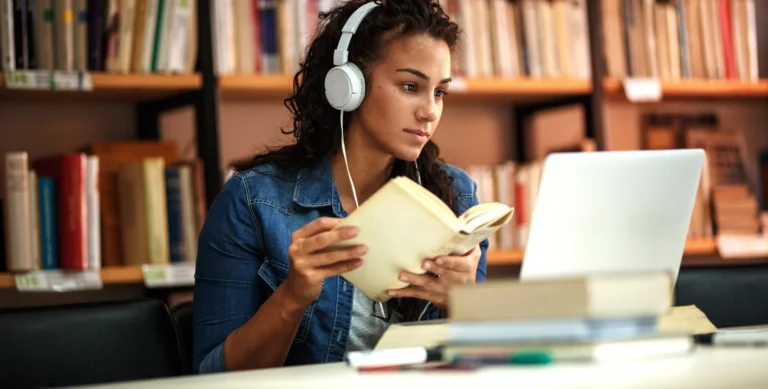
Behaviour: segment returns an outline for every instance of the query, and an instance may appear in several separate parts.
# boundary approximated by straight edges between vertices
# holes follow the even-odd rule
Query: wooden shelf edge
[[[126,267],[112,267],[104,268],[100,271],[103,284],[107,285],[124,284],[139,284],[144,282],[143,277],[142,268],[139,266],[130,266]],[[0,289],[15,288],[15,276],[10,273],[0,273]]]
[[[592,89],[590,80],[568,79],[542,79],[516,78],[506,79],[502,78],[470,79],[456,78],[449,92],[462,95],[517,96],[543,96],[566,95],[578,95],[591,93]],[[259,95],[258,94],[280,93],[287,94],[292,90],[293,77],[284,75],[228,75],[219,77],[219,87],[224,92]]]
[[[715,239],[691,239],[686,242],[684,253],[683,266],[702,264],[724,264],[722,265],[732,264],[755,263],[760,259],[744,259],[739,261],[724,259],[719,259],[715,260],[709,259],[704,260],[695,258],[699,256],[710,256],[718,254]],[[498,266],[521,265],[524,255],[524,250],[492,250],[487,253],[487,266]]]
[[[681,97],[698,98],[718,97],[725,98],[750,97],[768,97],[768,79],[754,82],[735,80],[711,80],[706,79],[700,80],[661,81],[662,95],[662,99],[666,97],[677,98]],[[621,79],[613,77],[610,77],[603,80],[603,88],[605,93],[615,95],[621,94],[623,96],[624,92]]]
[[[202,84],[202,79],[200,73],[180,74],[125,74],[94,72],[89,73],[93,84],[93,91],[104,90],[167,90],[171,89],[186,90],[192,90],[199,89]],[[0,72],[0,88],[5,88],[5,79],[4,74]]]

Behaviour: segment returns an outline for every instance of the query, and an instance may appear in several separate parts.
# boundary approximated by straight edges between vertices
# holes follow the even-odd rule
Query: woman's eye
[[[417,88],[417,85],[413,83],[407,83],[403,84],[404,89],[408,92],[415,92]]]
[[[448,93],[446,90],[442,89],[438,89],[437,91],[436,89],[435,95],[437,98],[441,98],[449,94]]]

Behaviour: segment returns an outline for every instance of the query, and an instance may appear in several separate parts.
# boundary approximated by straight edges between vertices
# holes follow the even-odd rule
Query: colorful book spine
[[[56,269],[58,266],[57,251],[57,236],[56,199],[55,183],[52,177],[43,176],[38,178],[38,188],[39,208],[40,226],[41,260],[43,269]]]
[[[165,173],[166,187],[166,196],[168,219],[168,230],[170,253],[170,262],[182,262],[186,259],[183,235],[183,215],[181,194],[180,181],[180,168],[177,166],[166,167]]]

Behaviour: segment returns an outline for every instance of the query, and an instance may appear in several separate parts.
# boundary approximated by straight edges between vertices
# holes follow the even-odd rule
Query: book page
[[[448,322],[444,320],[437,320],[428,322],[394,324],[390,325],[382,337],[376,345],[375,350],[391,349],[396,348],[419,347],[431,348],[445,343],[448,338]]]
[[[660,332],[681,332],[693,335],[717,332],[719,330],[709,320],[703,312],[694,305],[682,306],[672,307],[668,313],[659,317],[659,328]]]

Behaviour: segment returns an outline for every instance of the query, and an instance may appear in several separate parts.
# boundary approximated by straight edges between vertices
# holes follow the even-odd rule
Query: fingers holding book
[[[410,285],[404,288],[391,290],[388,292],[390,296],[398,298],[415,298],[429,301],[438,308],[445,308],[447,301],[447,295],[448,283],[428,273],[419,275],[407,272],[403,272],[400,276],[400,280],[408,283]]]
[[[343,220],[331,218],[318,218],[291,234],[291,244],[288,249],[288,253],[290,260],[290,268],[286,282],[293,295],[300,303],[308,304],[318,298],[322,290],[322,280],[352,270],[360,266],[362,262],[360,258],[364,255],[367,249],[364,245],[358,245],[330,250],[328,246],[356,237],[358,233],[357,229],[352,227],[334,228]]]
[[[429,273],[419,275],[404,271],[400,276],[400,280],[409,283],[409,287],[389,291],[390,296],[397,297],[409,297],[427,300],[439,308],[445,309],[447,300],[448,288],[453,284],[474,284],[476,280],[476,272],[481,252],[479,245],[463,256],[446,256],[424,261],[423,267]]]
[[[423,264],[423,268],[450,283],[468,284],[475,283],[476,273],[481,253],[479,245],[465,255],[461,256],[446,256],[425,260]]]

